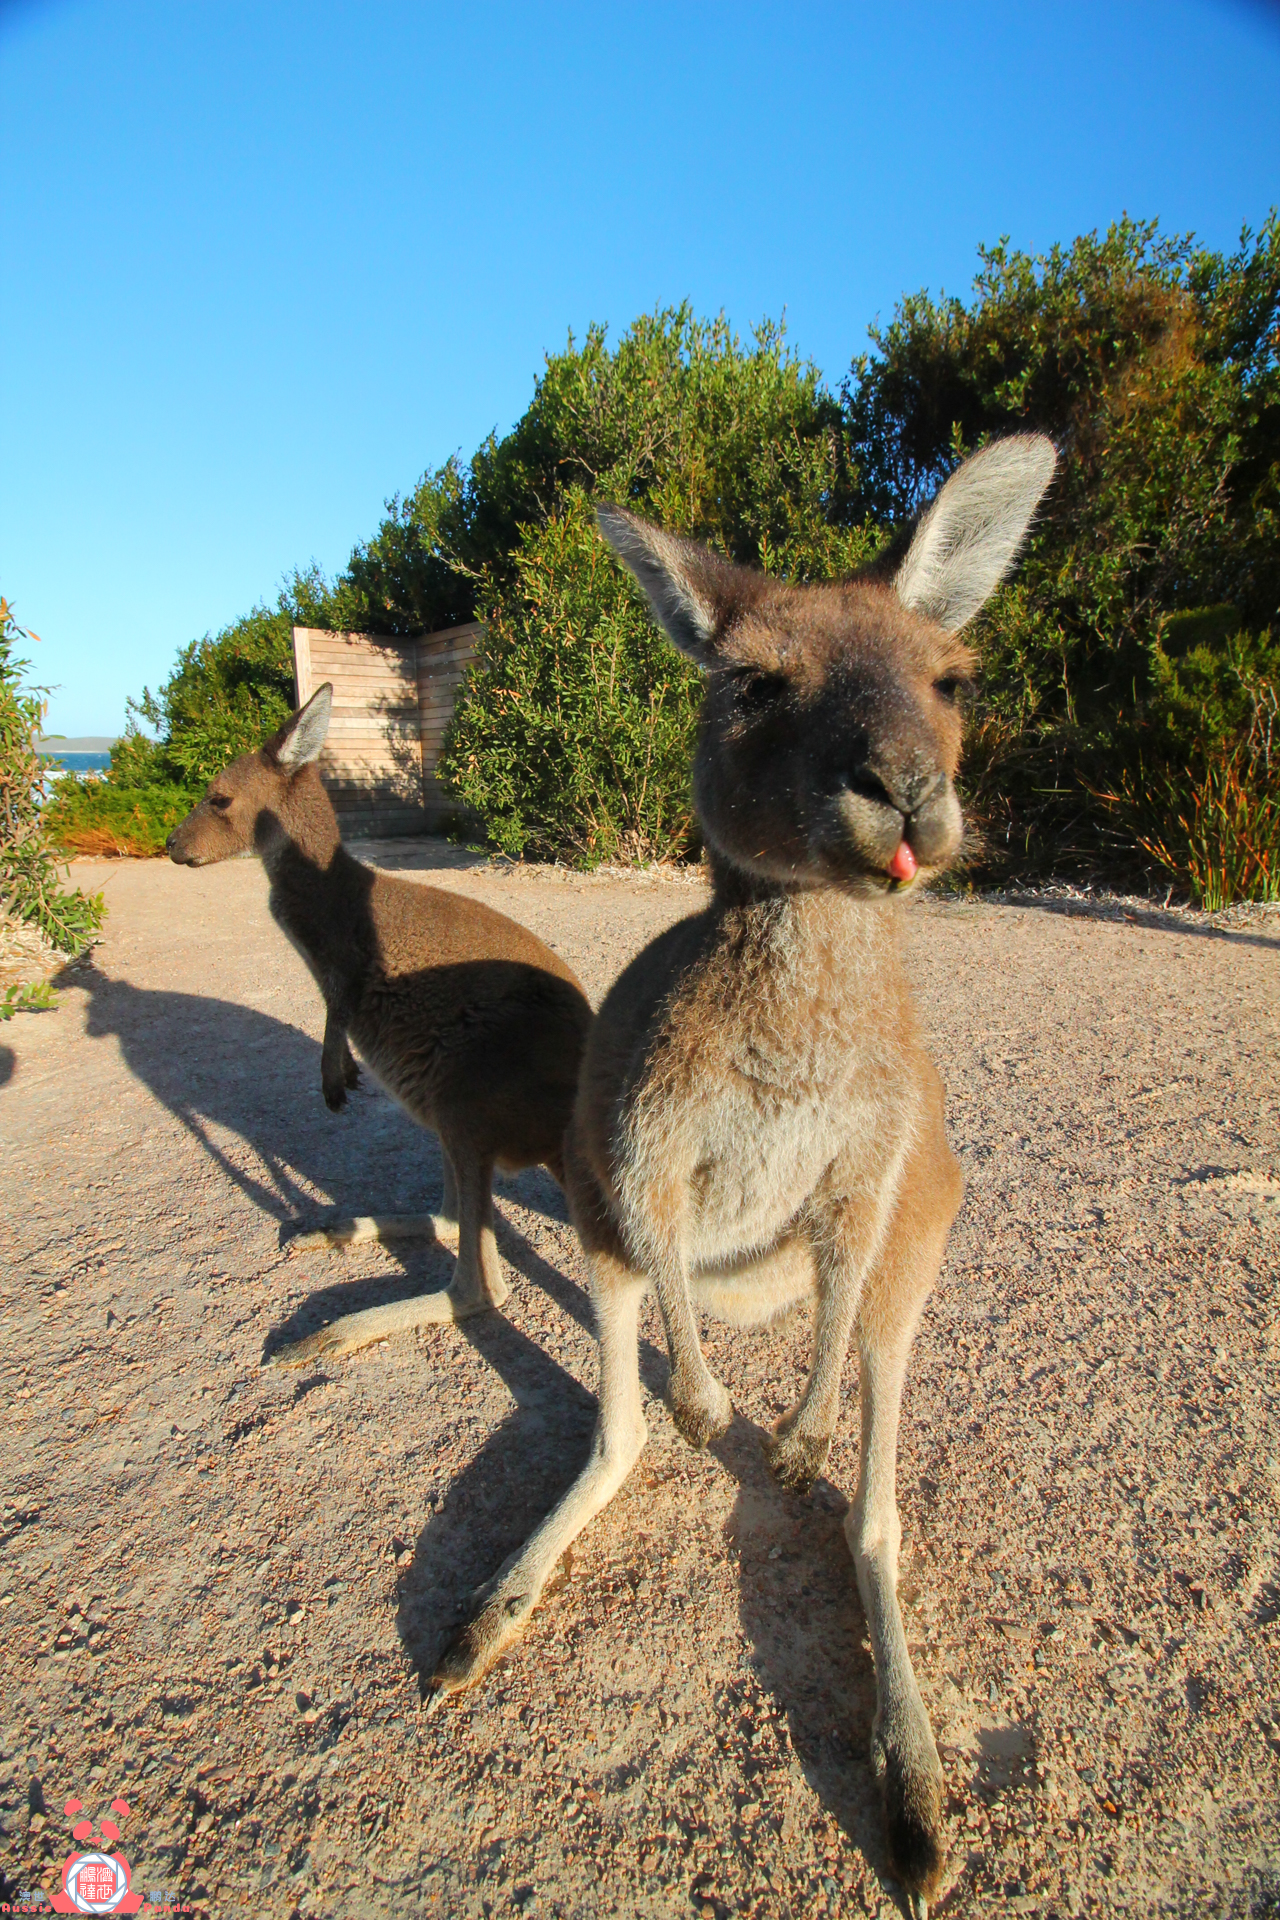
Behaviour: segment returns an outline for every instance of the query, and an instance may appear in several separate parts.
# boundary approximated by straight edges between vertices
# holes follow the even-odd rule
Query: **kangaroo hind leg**
[[[453,1323],[502,1304],[509,1292],[497,1253],[493,1227],[491,1159],[455,1150],[462,1171],[455,1174],[455,1157],[446,1150],[445,1165],[455,1179],[458,1255],[450,1287],[345,1315],[308,1337],[277,1350],[268,1364],[277,1367],[294,1367],[322,1357],[340,1358],[401,1332],[424,1326]],[[373,1232],[366,1239],[390,1238]]]
[[[432,1680],[431,1707],[435,1708],[446,1695],[475,1684],[522,1632],[558,1559],[586,1525],[613,1498],[643,1448],[648,1434],[642,1412],[638,1362],[638,1313],[647,1286],[643,1277],[629,1270],[620,1259],[598,1251],[589,1255],[601,1364],[599,1410],[589,1458],[568,1491],[519,1552],[476,1595],[474,1615],[443,1654]]]
[[[857,1492],[845,1524],[872,1644],[878,1698],[871,1753],[883,1796],[890,1855],[907,1891],[913,1920],[925,1920],[941,1884],[946,1860],[943,1820],[943,1772],[910,1658],[897,1595],[901,1527],[896,1496],[896,1463],[900,1405],[910,1348],[919,1314],[937,1276],[960,1190],[959,1171],[943,1140],[939,1140],[940,1154],[927,1169],[918,1150],[908,1168],[887,1241],[866,1282],[858,1308],[857,1331],[860,1358],[861,1458]]]

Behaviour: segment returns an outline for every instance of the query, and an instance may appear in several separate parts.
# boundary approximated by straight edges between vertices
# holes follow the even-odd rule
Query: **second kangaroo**
[[[494,1241],[491,1184],[494,1165],[511,1170],[542,1163],[563,1183],[562,1146],[592,1012],[570,966],[530,931],[480,902],[376,872],[347,853],[315,766],[328,730],[333,689],[326,683],[259,751],[240,756],[212,780],[207,795],[169,836],[167,849],[176,863],[201,867],[252,849],[271,877],[270,911],[313,974],[327,1007],[321,1069],[324,1100],[337,1111],[358,1074],[348,1034],[379,1082],[418,1121],[439,1133],[445,1165],[442,1215],[359,1219],[327,1231],[329,1245],[418,1234],[457,1235],[458,1259],[449,1289],[350,1314],[277,1354],[276,1364],[298,1364],[319,1354],[345,1354],[412,1326],[452,1321],[501,1304],[507,1293]]]

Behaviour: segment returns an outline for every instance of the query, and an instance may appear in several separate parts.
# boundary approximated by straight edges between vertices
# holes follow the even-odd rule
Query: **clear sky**
[[[968,291],[978,243],[1004,235],[1034,252],[1129,212],[1229,248],[1280,199],[1280,10],[1245,0],[1071,0],[1071,4],[700,4],[431,4],[429,0],[225,0],[203,7],[158,0],[0,0],[0,257],[5,293],[0,316],[0,588],[36,632],[36,678],[57,685],[48,726],[66,734],[119,731],[127,694],[164,678],[178,646],[274,596],[284,573],[315,558],[331,574],[375,527],[386,497],[521,414],[546,351],[597,319],[619,332],[640,312],[685,298],[741,328],[785,310],[792,342],[837,384],[872,322],[909,289]]]

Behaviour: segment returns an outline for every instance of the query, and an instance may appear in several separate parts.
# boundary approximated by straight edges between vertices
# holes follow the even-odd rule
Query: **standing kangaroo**
[[[203,866],[252,849],[270,874],[270,910],[318,982],[327,1010],[320,1072],[325,1101],[336,1112],[359,1076],[347,1037],[351,1035],[377,1080],[417,1120],[440,1136],[445,1164],[442,1216],[362,1218],[314,1237],[335,1246],[371,1239],[457,1233],[458,1257],[449,1289],[348,1315],[276,1355],[276,1364],[299,1364],[321,1353],[345,1354],[410,1327],[453,1321],[501,1304],[508,1295],[494,1241],[491,1184],[494,1165],[510,1171],[542,1162],[563,1183],[562,1146],[591,1015],[585,994],[568,964],[526,928],[479,902],[373,871],[342,848],[336,815],[315,766],[328,730],[333,690],[327,682],[257,751],[239,757],[213,780],[205,797],[167,839],[168,854],[179,864]]]
[[[909,1656],[896,1594],[900,1532],[894,1481],[900,1399],[913,1330],[936,1277],[964,1183],[943,1131],[943,1085],[920,1045],[902,965],[896,896],[955,857],[963,827],[953,783],[963,731],[957,698],[974,658],[957,635],[1009,568],[1056,463],[1049,440],[1025,435],[990,445],[956,470],[924,517],[894,578],[798,588],[741,568],[611,506],[598,509],[600,528],[639,581],[667,634],[709,674],[694,764],[694,793],[715,880],[710,909],[675,926],[645,949],[612,987],[589,1036],[566,1152],[566,1191],[589,1262],[602,1364],[598,1420],[588,1465],[521,1551],[476,1597],[476,1611],[440,1661],[433,1700],[475,1681],[523,1629],[560,1554],[619,1488],[646,1441],[638,1375],[637,1312],[650,1283],[658,1295],[670,1354],[668,1401],[681,1434],[700,1447],[726,1430],[733,1408],[699,1346],[697,1306],[741,1325],[766,1323],[803,1296],[814,1298],[813,1365],[799,1399],[764,1443],[783,1484],[805,1489],[824,1465],[837,1418],[843,1362],[855,1331],[860,1358],[861,1458],[858,1488],[845,1525],[873,1645],[878,1700],[871,1751],[884,1796],[890,1852],[918,1920],[924,1920],[945,1868],[940,1764]]]

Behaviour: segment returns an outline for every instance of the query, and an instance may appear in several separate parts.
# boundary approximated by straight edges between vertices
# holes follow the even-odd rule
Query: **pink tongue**
[[[909,881],[917,871],[918,864],[913,851],[904,839],[899,845],[888,867],[889,875],[898,881]]]

